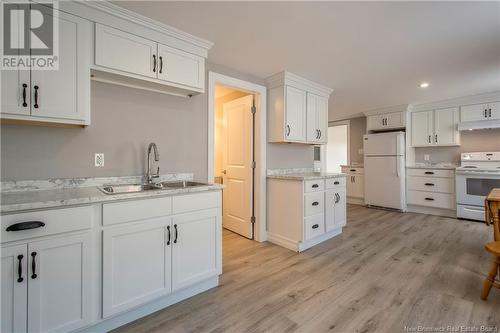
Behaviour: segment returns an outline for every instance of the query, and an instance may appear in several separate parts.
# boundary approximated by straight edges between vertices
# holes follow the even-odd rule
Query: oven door
[[[486,174],[482,173],[480,174],[468,173],[457,173],[456,178],[456,184],[457,204],[480,206],[484,206],[484,200],[488,193],[494,188],[500,188],[500,174]]]

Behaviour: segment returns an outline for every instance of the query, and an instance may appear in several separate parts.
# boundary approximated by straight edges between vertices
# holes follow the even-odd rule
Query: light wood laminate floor
[[[484,249],[484,244],[492,239],[492,229],[483,224],[421,214],[389,212],[350,205],[348,209],[348,223],[342,235],[299,254],[272,244],[250,241],[224,230],[223,257],[224,272],[221,277],[220,286],[134,322],[117,330],[117,332],[359,332],[405,332],[405,328],[460,326],[496,326],[500,331],[500,292],[493,289],[487,302],[479,299],[484,277],[492,260]]]

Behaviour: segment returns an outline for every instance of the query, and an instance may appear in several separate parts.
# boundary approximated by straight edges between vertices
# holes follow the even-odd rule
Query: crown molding
[[[422,104],[414,105],[412,111],[424,111],[436,109],[455,107],[466,105],[486,103],[492,102],[496,102],[500,101],[500,91],[494,91],[490,92],[472,95],[449,99],[426,103]]]
[[[331,95],[334,90],[328,87],[304,78],[292,73],[286,71],[282,71],[271,76],[266,79],[266,83],[269,88],[273,88],[278,86],[289,85],[323,96],[328,97]]]
[[[86,0],[84,1],[79,1],[78,3],[87,7],[95,9],[126,20],[163,34],[165,34],[183,41],[208,50],[214,45],[214,43],[205,39],[195,36],[163,23],[157,21],[119,6],[106,1],[92,1]]]

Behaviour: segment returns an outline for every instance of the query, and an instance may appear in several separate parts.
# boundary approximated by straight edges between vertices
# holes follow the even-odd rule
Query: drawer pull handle
[[[430,183],[425,183],[425,186],[433,186],[436,184]]]
[[[425,174],[430,175],[434,175],[434,172],[430,171],[426,171]]]
[[[27,222],[22,222],[14,224],[11,225],[6,228],[6,231],[18,231],[34,229],[42,227],[46,226],[44,225],[46,224],[40,221],[29,221]]]
[[[32,279],[36,279],[37,276],[36,271],[36,262],[35,258],[37,254],[36,252],[32,252],[31,254],[32,258],[32,273],[31,277]]]
[[[338,185],[341,183],[338,181],[334,181],[334,185]]]
[[[311,204],[314,206],[318,206],[319,204],[320,203],[316,201]]]
[[[17,282],[19,283],[23,282],[22,271],[22,263],[23,255],[19,255],[17,256],[18,262],[18,277]]]
[[[35,93],[34,91],[34,96],[35,102],[33,106],[35,107],[33,108],[37,108],[39,107],[38,102],[38,91],[39,87],[40,86],[36,85],[34,87]]]
[[[177,224],[174,224],[175,236],[174,241],[172,242],[177,243],[178,237],[178,233]]]
[[[312,224],[312,229],[317,229],[319,226],[319,224],[314,224],[313,226]]]
[[[312,188],[317,188],[320,186],[318,184],[314,184],[313,183]]]
[[[354,169],[350,169],[351,172],[356,172],[358,170]]]
[[[27,107],[26,98],[27,90],[26,92],[27,86],[27,84],[25,83],[22,84],[23,90],[23,94],[22,92],[23,100],[22,106],[24,107]]]
[[[430,201],[434,201],[434,198],[432,198],[426,197],[425,200]]]
[[[170,226],[167,226],[168,237],[167,242],[167,246],[170,245],[171,239],[171,235]]]

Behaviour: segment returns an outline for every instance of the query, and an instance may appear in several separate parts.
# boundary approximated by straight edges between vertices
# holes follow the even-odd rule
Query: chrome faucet
[[[153,143],[150,143],[148,147],[147,166],[147,171],[146,175],[147,183],[152,183],[153,178],[159,178],[160,174],[160,169],[158,165],[156,173],[151,174],[151,152],[153,149],[154,153],[154,158],[156,162],[159,162],[159,155],[158,150],[156,144],[152,142]]]

